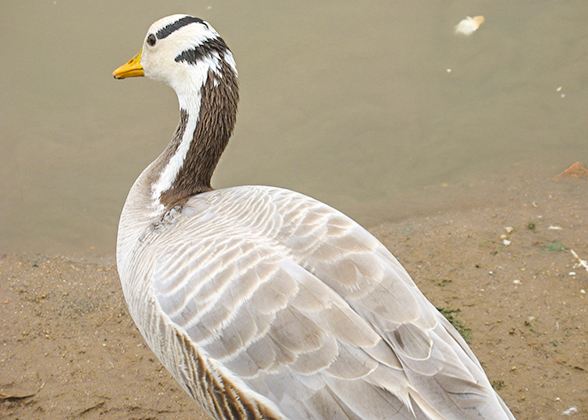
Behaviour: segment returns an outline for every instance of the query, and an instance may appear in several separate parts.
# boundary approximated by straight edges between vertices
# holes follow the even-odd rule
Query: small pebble
[[[518,279],[514,279],[516,280],[513,280],[513,284],[516,284],[517,285],[521,283],[522,282]]]
[[[572,272],[574,271],[570,272],[569,273],[570,276],[575,276],[576,274],[576,272]]]
[[[514,229],[511,227],[505,227],[505,229],[508,234],[512,233]]]
[[[581,289],[580,292],[581,294],[585,294],[587,292],[583,289]]]
[[[506,239],[503,239],[503,243],[506,247],[507,246],[511,244],[511,241]]]

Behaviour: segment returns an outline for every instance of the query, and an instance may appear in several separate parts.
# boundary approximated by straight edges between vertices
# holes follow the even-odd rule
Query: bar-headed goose
[[[211,176],[235,126],[238,98],[237,72],[233,55],[219,34],[204,20],[184,15],[173,15],[157,21],[149,29],[140,53],[112,74],[119,79],[143,75],[164,82],[176,90],[180,107],[180,123],[171,141],[160,156],[143,171],[130,190],[120,220],[117,248],[117,265],[131,315],[154,353],[180,384],[214,419],[514,419],[511,413],[492,388],[480,364],[459,334],[421,293],[401,265],[377,239],[344,214],[316,200],[289,190],[263,186],[243,186],[217,190],[211,189]]]

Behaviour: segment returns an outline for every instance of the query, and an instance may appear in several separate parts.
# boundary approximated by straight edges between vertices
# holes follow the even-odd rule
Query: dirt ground
[[[571,252],[588,260],[588,181],[572,180],[557,182],[549,180],[539,184],[522,182],[505,187],[505,199],[494,204],[377,226],[371,230],[397,256],[432,302],[452,315],[469,335],[469,342],[496,388],[518,419],[588,419],[588,299],[588,271]],[[206,417],[184,393],[150,352],[128,315],[114,264],[98,264],[58,257],[5,256],[0,259],[0,419],[197,419]]]

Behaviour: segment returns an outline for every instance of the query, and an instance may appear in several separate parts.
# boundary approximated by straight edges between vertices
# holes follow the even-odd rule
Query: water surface
[[[265,184],[290,188],[321,199],[367,225],[481,203],[500,193],[519,173],[548,178],[578,160],[587,160],[588,106],[588,3],[583,1],[527,1],[377,2],[303,1],[283,3],[268,1],[217,2],[169,1],[86,2],[33,0],[25,2],[3,2],[0,11],[0,197],[0,253],[29,252],[111,255],[114,251],[117,221],[128,190],[142,169],[163,150],[177,124],[178,112],[174,91],[147,79],[113,80],[111,72],[137,52],[148,27],[158,18],[175,13],[189,13],[209,20],[233,50],[240,74],[241,102],[236,131],[212,181],[217,188],[243,184]],[[467,15],[485,15],[485,24],[470,37],[456,37],[452,28]]]

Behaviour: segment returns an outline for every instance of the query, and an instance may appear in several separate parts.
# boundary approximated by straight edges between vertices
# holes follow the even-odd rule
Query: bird
[[[508,407],[493,389],[479,361],[457,331],[419,290],[405,269],[380,241],[349,217],[326,204],[302,194],[277,187],[250,185],[213,189],[210,179],[235,127],[239,95],[236,62],[227,44],[207,21],[188,15],[171,15],[151,24],[139,53],[112,73],[116,79],[145,76],[170,86],[178,96],[180,120],[168,146],[136,179],[124,204],[119,223],[116,254],[117,268],[130,314],[152,351],[185,391],[214,419],[515,419]]]

